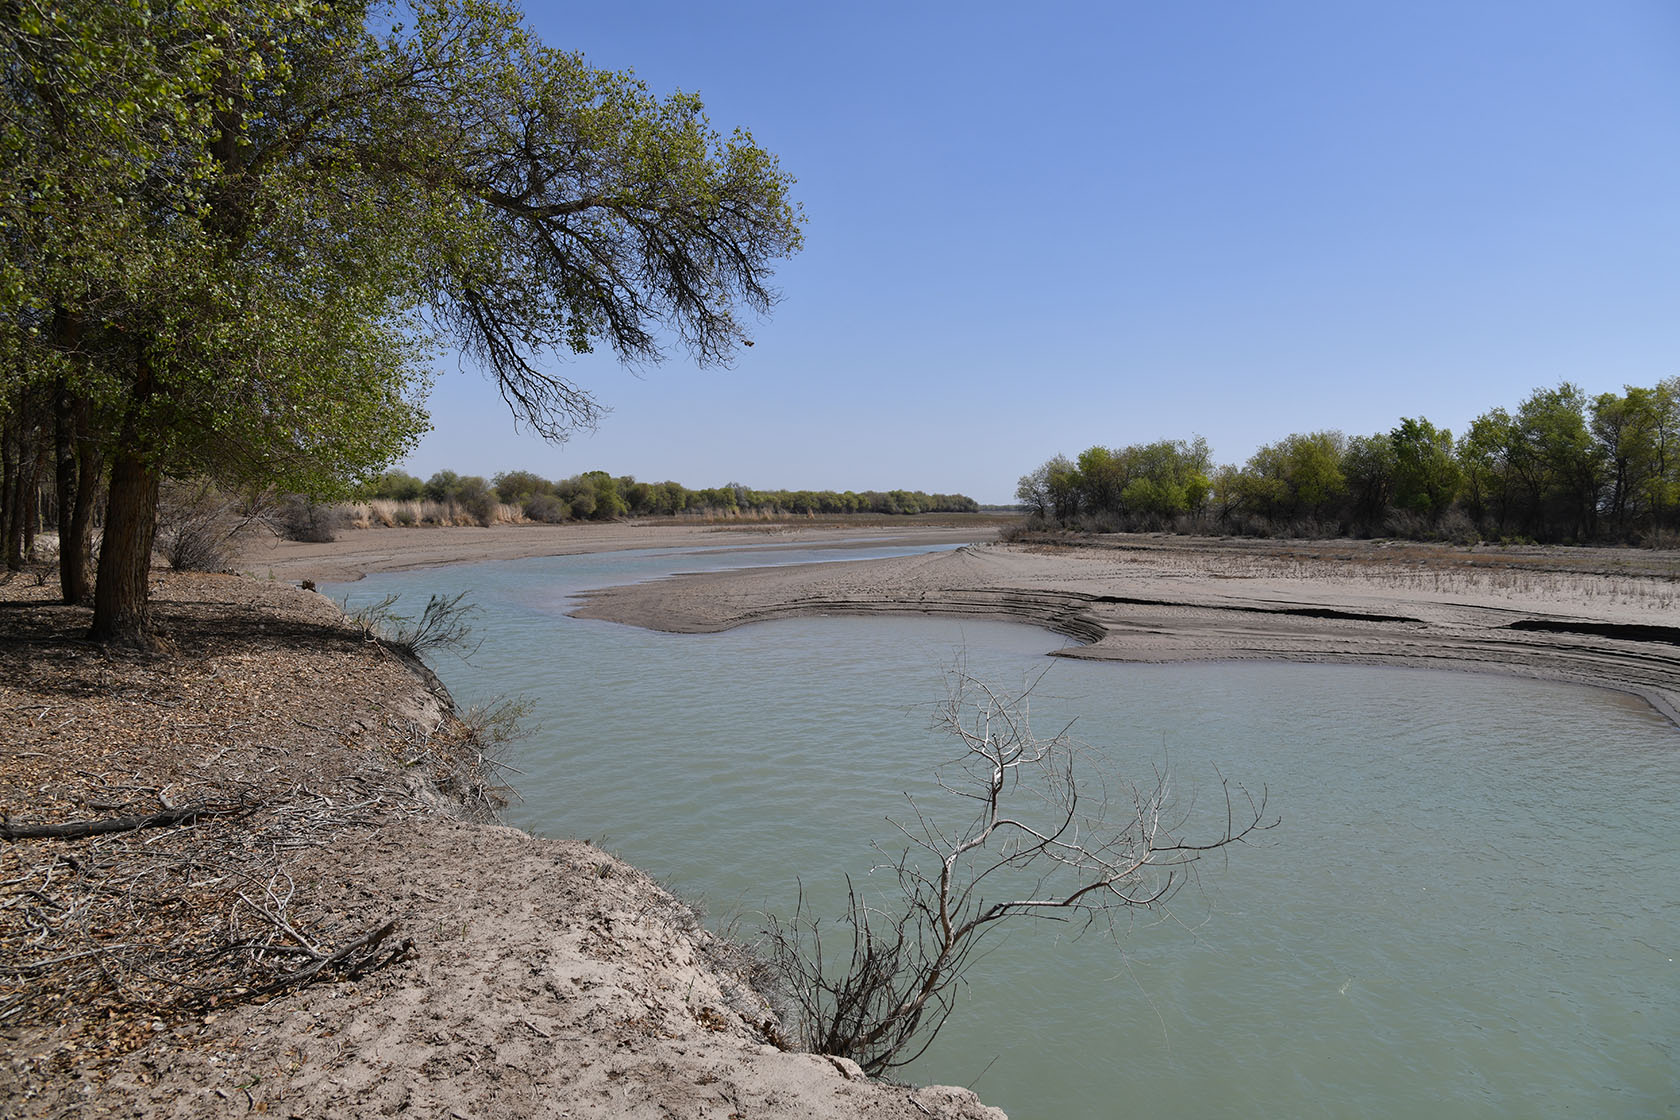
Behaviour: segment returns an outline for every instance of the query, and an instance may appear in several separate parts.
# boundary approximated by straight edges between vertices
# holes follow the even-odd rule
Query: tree
[[[964,972],[976,963],[990,933],[1025,920],[1051,920],[1115,930],[1116,917],[1134,909],[1163,907],[1194,873],[1197,861],[1276,823],[1266,816],[1266,800],[1221,781],[1222,801],[1208,837],[1191,841],[1178,833],[1191,816],[1191,806],[1177,801],[1165,772],[1145,786],[1107,792],[1112,768],[1097,752],[1072,740],[1066,729],[1046,740],[1030,730],[1028,704],[1031,686],[1017,693],[998,691],[957,670],[938,723],[961,742],[961,753],[938,777],[941,789],[975,808],[974,817],[956,829],[943,825],[912,798],[905,820],[893,822],[907,845],[878,869],[890,871],[899,891],[891,907],[876,906],[849,883],[847,906],[839,921],[843,959],[837,969],[825,956],[822,924],[801,901],[793,919],[769,922],[770,957],[792,996],[807,1049],[848,1057],[876,1077],[921,1055],[951,1013]]]
[[[1047,485],[1052,511],[1057,521],[1066,524],[1080,513],[1082,482],[1078,467],[1062,455],[1057,455],[1047,463]]]
[[[360,494],[366,498],[383,499],[404,502],[419,501],[425,494],[426,485],[417,477],[402,470],[390,470],[381,473],[362,487]]]
[[[1670,378],[1651,388],[1624,386],[1624,394],[1603,393],[1592,401],[1590,427],[1606,474],[1601,506],[1619,535],[1631,536],[1643,525],[1660,537],[1667,509],[1674,504],[1680,481],[1676,476],[1675,452],[1680,425],[1680,378]]]
[[[1347,491],[1341,465],[1347,440],[1339,431],[1323,431],[1289,436],[1279,442],[1260,447],[1246,464],[1239,482],[1244,508],[1272,519],[1321,518],[1331,515]]]
[[[1125,465],[1128,479],[1121,493],[1121,507],[1132,519],[1145,518],[1160,520],[1187,513],[1200,513],[1205,506],[1210,492],[1211,455],[1204,437],[1196,436],[1190,442],[1163,440],[1148,444],[1128,446],[1117,453]]]
[[[10,122],[3,128],[5,230],[24,263],[0,271],[0,285],[22,297],[23,313],[2,326],[27,383],[58,379],[95,420],[91,440],[110,455],[108,516],[95,595],[94,635],[109,640],[141,640],[158,483],[165,472],[268,479],[320,493],[385,464],[418,436],[429,342],[446,335],[480,360],[521,422],[553,440],[599,416],[589,394],[543,366],[544,355],[585,351],[604,341],[627,361],[658,359],[665,330],[699,362],[727,362],[744,336],[735,309],[769,310],[771,263],[799,249],[799,213],[787,197],[791,181],[745,132],[719,137],[691,94],[658,99],[631,76],[600,71],[532,40],[513,9],[489,0],[445,0],[413,7],[410,26],[377,35],[368,8],[323,0],[117,4],[75,0],[49,10],[14,5],[4,19]]]
[[[1079,479],[1080,507],[1085,513],[1097,516],[1118,514],[1121,508],[1121,495],[1128,481],[1128,474],[1125,461],[1108,448],[1098,445],[1087,449],[1077,457],[1076,463]]]
[[[1403,418],[1399,426],[1392,430],[1389,437],[1393,450],[1393,503],[1400,508],[1437,519],[1452,505],[1461,481],[1461,472],[1454,456],[1454,444],[1451,430],[1437,428],[1425,418]]]
[[[1048,461],[1029,473],[1020,477],[1015,494],[1017,500],[1025,509],[1030,516],[1040,520],[1048,519],[1051,511],[1050,478],[1050,465]]]
[[[1469,515],[1485,532],[1490,526],[1498,537],[1507,533],[1517,496],[1518,478],[1515,461],[1519,456],[1516,445],[1516,427],[1509,413],[1503,408],[1497,408],[1476,418],[1458,442],[1456,450],[1463,483],[1462,494]]]
[[[520,470],[496,473],[490,481],[500,503],[521,504],[535,495],[549,495],[553,493],[553,483],[531,471]]]
[[[1396,465],[1395,445],[1390,436],[1379,433],[1371,436],[1356,436],[1349,439],[1341,461],[1341,469],[1349,490],[1355,522],[1370,531],[1380,529],[1393,500]]]
[[[1536,539],[1589,539],[1596,533],[1599,495],[1603,476],[1603,455],[1588,429],[1585,416],[1586,400],[1580,388],[1565,382],[1554,389],[1538,389],[1522,402],[1513,419],[1513,464],[1526,492],[1528,521]]]
[[[1653,469],[1649,479],[1649,500],[1654,528],[1653,543],[1659,545],[1665,528],[1669,523],[1668,512],[1680,503],[1680,375],[1662,380],[1654,387],[1652,401],[1654,424],[1652,433]]]

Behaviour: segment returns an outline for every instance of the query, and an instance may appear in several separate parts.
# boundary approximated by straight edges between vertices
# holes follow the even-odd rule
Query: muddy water
[[[952,747],[928,729],[955,657],[975,676],[1013,686],[1049,667],[1032,700],[1035,726],[1054,731],[1076,716],[1075,734],[1108,750],[1118,775],[1147,780],[1164,767],[1193,807],[1191,829],[1215,829],[1219,776],[1266,792],[1282,823],[1225,859],[1210,861],[1165,914],[1140,913],[1114,937],[1051,923],[1017,928],[971,971],[958,1013],[907,1079],[969,1084],[1015,1117],[1151,1116],[1455,1117],[1680,1116],[1680,733],[1638,702],[1609,693],[1480,675],[1258,664],[1159,666],[1092,664],[1046,657],[1063,639],[1029,627],[930,620],[815,619],[772,622],[718,635],[674,636],[564,617],[574,591],[684,570],[817,559],[805,549],[762,553],[628,553],[546,559],[376,576],[346,588],[357,602],[398,590],[416,607],[432,591],[471,590],[484,643],[468,663],[443,654],[436,667],[463,702],[515,691],[531,698],[542,731],[516,749],[522,803],[508,817],[535,832],[595,838],[723,917],[788,908],[801,885],[832,912],[840,877],[867,873],[912,797],[956,825],[965,811],[930,782]]]

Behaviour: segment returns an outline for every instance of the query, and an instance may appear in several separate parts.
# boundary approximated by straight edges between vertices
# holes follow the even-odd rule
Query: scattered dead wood
[[[420,811],[401,768],[404,757],[428,753],[435,768],[458,764],[446,746],[430,747],[436,727],[423,708],[395,710],[391,700],[417,690],[409,670],[371,652],[326,601],[216,576],[171,576],[157,607],[179,657],[122,656],[89,649],[80,639],[86,619],[44,596],[0,594],[0,704],[9,736],[0,758],[0,1048],[13,1052],[12,1070],[41,1085],[143,1045],[168,1026],[201,1020],[209,1008],[262,999],[322,981],[352,979],[399,961],[410,951],[389,899],[374,897],[345,875],[320,871],[323,853],[393,818]]]
[[[240,801],[231,805],[203,803],[170,809],[143,816],[113,817],[53,824],[29,824],[0,819],[0,840],[13,841],[29,839],[83,839],[106,834],[137,831],[148,828],[192,824],[202,817],[250,813],[258,806]]]

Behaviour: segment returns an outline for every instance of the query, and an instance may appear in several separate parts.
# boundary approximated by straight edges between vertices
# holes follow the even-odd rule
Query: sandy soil
[[[459,818],[486,794],[483,746],[409,664],[349,627],[327,599],[276,582],[159,574],[155,597],[165,653],[117,654],[86,644],[87,611],[52,602],[50,582],[0,581],[0,898],[0,1108],[5,1117],[201,1117],[254,1114],[339,1120],[387,1114],[466,1118],[635,1117],[1001,1118],[965,1089],[895,1087],[864,1081],[849,1062],[783,1051],[770,1005],[747,983],[752,961],[704,930],[689,910],[635,869],[592,847]],[[85,838],[17,838],[21,828],[152,817],[185,809],[190,818]]]
[[[1680,723],[1680,553],[1597,549],[1467,549],[1381,542],[1260,542],[1127,535],[1065,542],[978,545],[951,552],[880,561],[701,574],[595,592],[577,614],[659,629],[700,633],[793,614],[923,613],[988,617],[1038,623],[1086,643],[1061,652],[1068,657],[1154,662],[1252,659],[1369,664],[1495,672],[1612,688],[1637,694]]]

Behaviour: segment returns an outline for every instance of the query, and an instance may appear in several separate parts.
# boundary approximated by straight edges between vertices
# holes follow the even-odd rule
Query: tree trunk
[[[92,593],[90,553],[90,534],[95,496],[102,464],[87,430],[87,404],[61,383],[55,404],[55,448],[58,516],[60,584],[64,602],[79,605],[89,601]]]
[[[3,522],[0,526],[0,539],[3,543],[4,562],[7,571],[19,571],[23,565],[22,539],[23,513],[23,472],[22,437],[26,404],[21,393],[17,409],[6,418],[3,435],[0,439],[0,509],[3,513]]]
[[[73,559],[79,551],[71,529],[74,497],[76,490],[76,459],[72,413],[73,407],[69,390],[61,381],[54,399],[54,424],[55,490],[59,539],[59,561],[61,589],[65,603],[79,603],[86,593],[85,564],[79,573],[73,571],[77,566]]]
[[[91,599],[90,531],[93,499],[101,467],[88,432],[89,404],[64,379],[60,379],[53,399],[55,474],[61,593],[66,604],[84,604]],[[81,351],[83,328],[81,315],[61,306],[55,310],[53,322],[53,344],[77,364],[87,361]]]
[[[97,498],[104,471],[103,455],[88,429],[85,403],[77,421],[77,471],[74,503],[68,522],[74,547],[75,580],[78,592],[77,603],[89,603],[92,593],[92,529],[97,506]]]
[[[49,456],[49,450],[44,439],[44,426],[38,424],[35,429],[24,507],[24,533],[23,548],[25,554],[32,562],[35,558],[35,543],[41,527],[41,478]]]
[[[125,447],[113,459],[103,538],[100,549],[91,638],[108,644],[146,645],[149,626],[149,580],[161,475],[143,453]]]
[[[156,527],[161,473],[142,437],[141,417],[154,389],[152,370],[144,341],[136,347],[134,381],[116,452],[112,459],[103,536],[99,555],[91,639],[105,643],[144,646],[149,642],[149,578]]]

